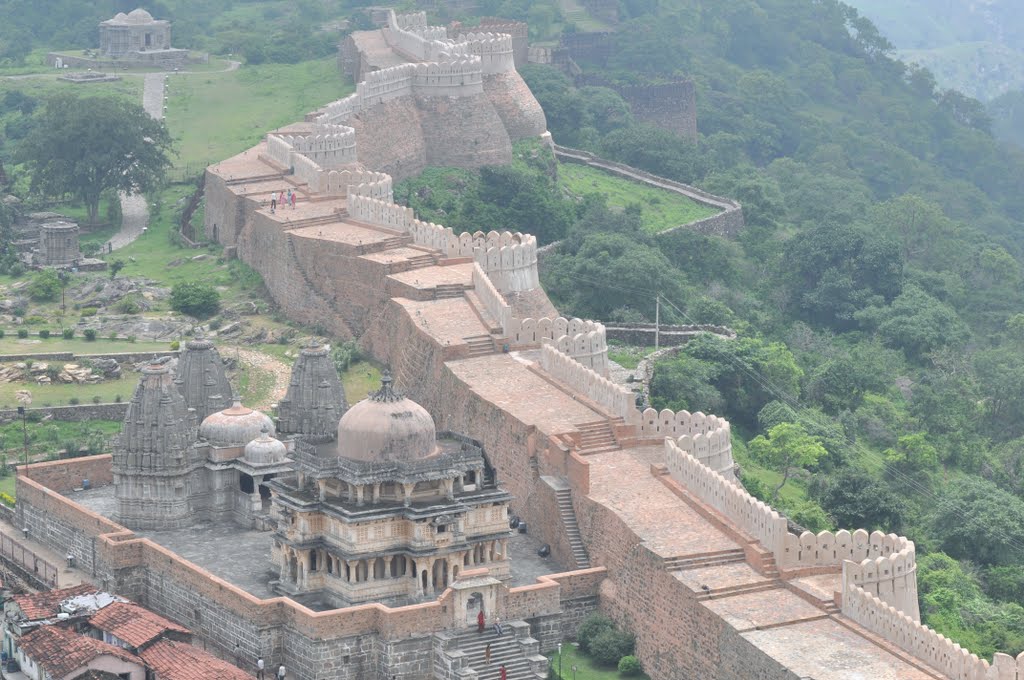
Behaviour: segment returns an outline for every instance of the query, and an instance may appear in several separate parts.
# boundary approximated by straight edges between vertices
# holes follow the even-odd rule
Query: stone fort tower
[[[188,496],[189,476],[204,463],[194,456],[195,451],[192,445],[196,437],[196,420],[174,382],[167,357],[153,361],[142,370],[142,377],[129,403],[121,434],[115,439],[112,466],[115,489],[117,519],[128,526],[141,529],[176,528],[187,526],[192,522]]]
[[[349,409],[339,377],[326,345],[311,345],[301,349],[300,354],[293,366],[290,383],[286,395],[278,404],[278,432],[303,435],[306,441],[320,443],[336,439],[339,418]]]
[[[211,341],[200,335],[186,343],[185,350],[180,357],[174,380],[175,384],[185,400],[186,407],[195,410],[196,422],[202,422],[208,415],[230,407],[233,401],[233,391],[225,373],[222,359]]]

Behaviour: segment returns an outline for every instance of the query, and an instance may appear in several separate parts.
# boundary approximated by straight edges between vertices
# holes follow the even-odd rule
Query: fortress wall
[[[513,322],[511,308],[497,290],[478,262],[474,264],[473,275],[472,279],[475,291],[484,307],[484,311],[502,327],[504,333],[508,336],[508,329]]]
[[[111,455],[101,455],[38,463],[27,466],[18,466],[18,474],[23,474],[42,485],[59,493],[64,493],[83,487],[83,481],[87,480],[92,489],[107,486],[113,482],[111,463],[112,459]]]
[[[404,97],[369,107],[350,119],[348,123],[356,130],[358,155],[360,161],[366,168],[390,174],[396,182],[418,174],[428,166],[426,145],[420,114],[412,97]]]
[[[413,75],[413,91],[418,95],[432,97],[451,97],[455,98],[470,97],[483,93],[483,74],[480,59],[470,57],[458,57],[449,61],[415,64]]]
[[[916,621],[920,620],[917,588],[916,555],[913,542],[902,540],[909,544],[900,551],[872,559],[866,559],[860,562],[844,561],[842,565],[842,589],[843,597],[854,588],[861,588]],[[890,535],[894,539],[903,538]]]
[[[482,88],[493,105],[513,142],[542,135],[547,130],[545,113],[519,73],[514,70],[508,70],[503,72],[485,75]]]
[[[540,364],[544,371],[574,391],[582,394],[602,407],[605,411],[614,416],[626,417],[634,406],[635,398],[631,392],[612,382],[549,345],[543,345]]]
[[[628,102],[634,115],[639,121],[655,125],[694,142],[698,139],[696,99],[695,87],[693,81],[679,81],[665,84],[624,86],[614,86],[614,90]]]
[[[246,209],[244,197],[236,195],[228,186],[228,180],[207,168],[204,191],[206,203],[204,214],[204,221],[206,232],[215,241],[226,247],[237,246],[239,234],[245,222]]]
[[[691,414],[685,410],[676,412],[666,409],[659,412],[649,407],[641,413],[634,408],[626,422],[636,425],[639,438],[662,440],[666,437],[672,438],[680,449],[721,475],[729,482],[736,482],[731,447],[731,430],[728,421],[719,417],[698,412]]]
[[[665,443],[667,467],[672,477],[694,496],[727,518],[734,526],[756,538],[766,548],[774,554],[778,563],[783,564],[785,540],[788,534],[787,521],[770,507],[753,497],[742,488],[699,461],[670,438],[666,438]]]
[[[482,70],[486,74],[502,73],[515,70],[515,62],[512,35],[493,32],[473,32],[458,36],[458,42],[464,43],[469,54],[480,56]]]
[[[952,641],[887,604],[872,594],[860,588],[854,588],[844,597],[842,613],[865,628],[913,655],[951,678],[958,680],[1015,680],[1024,677],[1024,652],[1015,658],[997,652],[991,665]]]
[[[321,288],[307,276],[306,271],[311,265],[310,259],[305,253],[300,257],[296,249],[294,239],[273,222],[257,214],[239,242],[238,254],[241,259],[260,272],[269,293],[277,305],[287,310],[290,317],[298,322],[322,326],[341,339],[353,337],[352,329],[338,310],[344,310],[344,306],[335,307],[317,291]],[[324,246],[324,258],[332,257],[332,249]]]
[[[512,161],[511,141],[502,121],[494,107],[484,93],[481,86],[480,92],[454,100],[448,97],[434,97],[418,88],[414,106],[419,110],[427,165],[473,168],[489,165],[507,164]]]
[[[510,35],[512,42],[512,47],[515,67],[519,68],[528,63],[528,23],[497,17],[481,17],[479,27],[482,31]]]
[[[535,237],[527,234],[503,232],[499,235],[492,230],[487,236],[486,244],[480,242],[479,236],[480,232],[474,235],[474,246],[473,257],[483,267],[498,289],[504,293],[532,290],[540,287],[537,263],[537,243]]]

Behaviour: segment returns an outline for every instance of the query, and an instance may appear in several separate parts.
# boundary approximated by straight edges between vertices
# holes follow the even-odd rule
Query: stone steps
[[[489,355],[495,352],[493,340],[490,336],[484,335],[463,338],[466,342],[469,348],[469,357],[475,357]]]
[[[466,287],[462,284],[438,284],[434,289],[435,295],[435,299],[442,299],[463,297]]]
[[[423,254],[407,259],[408,266],[407,270],[419,269],[434,266],[436,263],[433,255],[427,254]]]
[[[531,661],[527,658],[523,645],[514,635],[510,627],[506,627],[501,637],[497,635],[492,626],[488,626],[483,633],[477,633],[474,627],[457,635],[456,640],[457,650],[466,655],[467,665],[476,672],[478,680],[499,680],[501,666],[505,667],[508,680],[538,680],[547,676],[534,673]],[[488,644],[491,648],[491,657],[490,664],[485,663],[485,651]],[[536,647],[536,641],[528,639],[522,642],[533,642]]]
[[[570,489],[557,489],[555,493],[561,518],[577,568],[582,569],[589,568],[591,564],[582,539],[572,502]]]
[[[734,596],[777,589],[781,585],[778,581],[772,580],[743,584],[721,588],[704,590],[698,593],[696,599],[699,601],[703,601],[715,599],[721,599]]]
[[[610,451],[619,450],[620,447],[615,437],[611,422],[605,420],[574,425],[580,434],[580,443],[578,451],[579,455],[590,455]]]
[[[745,556],[742,549],[736,549],[692,556],[681,556],[666,558],[663,560],[666,571],[681,571],[721,565],[745,562]]]

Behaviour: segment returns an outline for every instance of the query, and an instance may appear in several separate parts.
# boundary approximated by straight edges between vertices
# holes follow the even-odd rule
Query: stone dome
[[[125,23],[139,24],[152,23],[154,20],[153,16],[147,11],[141,8],[137,8],[129,12],[124,18]]]
[[[390,376],[386,374],[382,377],[382,386],[380,390],[350,408],[340,420],[338,427],[337,452],[339,456],[354,460],[380,462],[386,461],[395,462],[409,461],[428,457],[437,452],[436,431],[433,419],[423,407],[393,390]]]
[[[199,428],[199,437],[208,441],[211,445],[224,447],[231,446],[242,446],[259,437],[264,428],[271,434],[275,433],[273,421],[266,414],[244,406],[236,399],[231,407],[212,414],[205,418]]]
[[[279,463],[287,457],[287,449],[285,444],[279,440],[270,436],[268,428],[264,427],[259,437],[251,441],[245,446],[243,458],[248,462],[254,465],[266,465]]]

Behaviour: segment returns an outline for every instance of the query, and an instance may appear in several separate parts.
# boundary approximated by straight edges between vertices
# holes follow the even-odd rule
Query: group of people
[[[257,668],[256,676],[257,680],[266,680],[265,671],[265,662],[263,658],[259,657],[256,664]],[[286,680],[286,668],[282,663],[278,669],[274,680]]]
[[[279,204],[283,207],[290,205],[293,210],[295,207],[297,196],[297,192],[290,188],[286,192],[284,191],[279,192],[277,191],[272,192],[270,197],[271,213],[275,213]]]
[[[482,634],[486,628],[486,618],[482,607],[477,616],[477,624],[478,634]],[[495,634],[499,637],[503,635],[503,628],[500,617],[495,617],[492,624]],[[484,657],[485,665],[490,666],[491,660],[491,646],[489,642],[485,647],[484,652]],[[500,668],[500,680],[507,680],[507,671],[506,667],[503,663]]]

